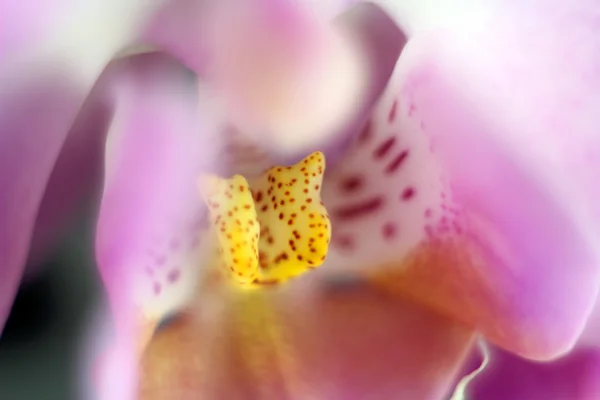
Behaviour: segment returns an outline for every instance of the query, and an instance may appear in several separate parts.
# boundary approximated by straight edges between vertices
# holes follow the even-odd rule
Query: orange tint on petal
[[[518,274],[507,270],[499,271],[486,265],[481,252],[467,239],[455,239],[455,241],[436,241],[424,244],[415,250],[401,264],[391,264],[386,268],[378,268],[378,272],[371,277],[376,286],[390,292],[406,296],[436,310],[449,317],[483,332],[486,339],[500,346],[522,354],[536,354],[537,350],[545,348],[544,340],[536,326],[536,321],[520,314],[518,299],[507,292],[505,288],[518,287]]]
[[[200,322],[198,314],[185,316],[159,332],[150,344],[143,360],[141,392],[141,400],[167,399],[234,399],[299,400],[310,399],[345,400],[351,398],[381,399],[402,398],[437,400],[446,393],[457,369],[472,341],[473,332],[454,322],[413,302],[376,292],[364,286],[335,290],[316,285],[317,280],[301,279],[281,289],[238,293],[222,299],[227,305],[210,324]]]

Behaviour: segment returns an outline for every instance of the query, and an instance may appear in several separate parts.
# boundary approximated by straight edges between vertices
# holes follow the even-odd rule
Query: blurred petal
[[[547,363],[538,363],[526,360],[497,349],[492,352],[489,365],[483,372],[472,381],[467,390],[467,398],[471,400],[498,400],[502,399],[521,400],[592,400],[600,398],[600,349],[580,349],[556,361]]]
[[[445,27],[456,30],[475,25],[485,26],[489,19],[495,16],[494,11],[497,6],[504,6],[507,2],[492,0],[462,0],[458,1],[438,0],[412,1],[371,0],[392,16],[398,23],[411,37],[421,33]]]
[[[114,315],[110,310],[109,306],[104,299],[89,315],[88,324],[82,336],[78,352],[80,356],[77,367],[77,378],[79,394],[78,398],[89,400],[132,400],[136,389],[137,355],[133,346],[125,347],[122,342],[117,345],[116,329]]]
[[[364,123],[372,106],[385,86],[405,41],[404,34],[377,8],[365,3],[346,13],[331,23],[311,15],[308,7],[274,0],[265,0],[257,3],[216,8],[209,39],[211,62],[208,77],[227,115],[241,132],[280,155],[300,157],[316,149],[322,150],[334,141],[337,145]]]
[[[492,353],[493,360],[485,372],[478,376],[467,387],[468,399],[477,400],[513,399],[518,400],[560,400],[564,399],[575,400],[594,400],[600,397],[600,325],[598,325],[600,310],[600,303],[597,304],[575,349],[564,357],[552,362],[538,363],[525,360],[496,348]]]
[[[198,73],[203,73],[209,61],[207,29],[206,28],[213,5],[206,1],[200,0],[172,0],[165,3],[154,16],[143,32],[141,40],[143,44],[157,47],[174,56],[188,67]],[[308,8],[309,12],[323,20],[333,19],[357,0],[334,0],[320,1],[302,0],[296,2]],[[280,0],[271,2],[275,7]],[[226,25],[231,28],[229,21]]]
[[[51,174],[38,213],[33,234],[28,264],[28,268],[32,267],[32,274],[43,259],[62,237],[62,234],[70,225],[90,204],[96,202],[101,190],[103,155],[106,137],[111,115],[111,107],[102,94],[102,84],[98,84],[86,101],[77,117],[73,126],[69,133]]]
[[[147,350],[142,363],[141,399],[173,398],[179,400],[199,397],[238,399],[252,398],[271,399],[306,398],[346,399],[351,398],[387,399],[395,397],[421,399],[440,399],[447,390],[459,362],[463,359],[473,334],[464,328],[409,301],[377,294],[364,287],[347,288],[339,291],[319,288],[310,279],[293,282],[284,292],[247,292],[228,299],[222,314],[212,320],[209,312],[187,314],[159,331]]]
[[[580,21],[582,25],[575,31],[560,29],[561,19],[546,11],[535,14],[530,2],[518,9],[497,9],[497,21],[491,21],[482,29],[477,25],[443,30],[427,37],[417,37],[406,47],[400,66],[404,82],[399,107],[411,111],[409,118],[413,130],[426,134],[451,181],[453,198],[462,207],[465,227],[463,254],[449,247],[438,249],[438,256],[419,257],[397,277],[397,285],[402,292],[479,329],[497,345],[526,357],[547,359],[568,351],[579,335],[595,301],[599,283],[597,250],[589,244],[597,235],[596,203],[592,202],[595,184],[591,177],[597,170],[594,160],[583,156],[596,149],[598,107],[597,80],[589,71],[590,66],[597,65],[592,49],[599,47],[593,26],[583,1],[580,8],[560,8],[571,21]],[[582,160],[590,160],[584,173],[574,165]],[[529,34],[529,25],[537,28],[536,34]],[[560,62],[569,53],[569,64]]]
[[[56,2],[26,6],[9,1],[0,1],[0,54],[2,61],[0,68],[0,141],[0,158],[2,162],[0,174],[0,241],[0,328],[8,314],[22,271],[37,211],[50,173],[64,140],[85,98],[107,61],[138,27],[143,18],[143,9],[137,1],[94,1],[80,2]],[[105,30],[108,20],[115,29]]]
[[[145,54],[115,63],[112,80],[116,98],[116,113],[108,135],[104,192],[102,198],[97,236],[97,257],[102,278],[105,282],[116,319],[118,335],[130,335],[129,329],[142,329],[149,335],[159,320],[188,301],[196,283],[196,276],[201,266],[201,246],[206,244],[200,236],[205,210],[196,189],[196,178],[212,161],[214,144],[208,136],[206,126],[197,114],[198,100],[195,94],[196,84],[192,74],[174,61],[159,54]],[[142,326],[131,327],[132,322],[141,323]]]
[[[141,43],[157,47],[168,52],[189,68],[198,73],[204,71],[207,61],[206,36],[206,30],[208,2],[201,0],[173,0],[164,3],[150,21],[142,33]]]
[[[72,121],[85,96],[86,89],[74,85],[62,74],[49,72],[35,80],[25,80],[23,76],[7,75],[0,74],[0,101],[2,105],[0,113],[0,157],[2,164],[0,171],[0,218],[3,222],[0,227],[0,327],[2,327],[12,304],[13,298],[20,280],[38,208],[50,173]]]

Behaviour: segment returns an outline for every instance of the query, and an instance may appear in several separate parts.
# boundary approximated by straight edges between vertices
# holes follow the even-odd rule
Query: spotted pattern
[[[418,117],[416,106],[397,89],[403,85],[397,71],[368,121],[356,136],[353,142],[335,166],[329,168],[323,177],[321,196],[333,228],[329,251],[322,271],[334,274],[363,273],[404,257],[423,244],[435,240],[451,240],[464,234],[467,222],[461,210],[453,200],[452,188],[435,153],[435,145],[424,132],[427,128]],[[287,223],[286,212],[282,212],[281,198],[275,203],[269,190],[270,182],[267,176],[266,180],[250,179],[260,220],[262,207],[273,222]],[[272,241],[259,244],[259,254],[264,265],[273,265],[278,253],[292,237],[281,240],[272,234]],[[237,171],[245,175],[245,166],[240,155]],[[244,146],[243,134],[238,132],[236,139],[238,146]],[[264,157],[250,171],[269,163]],[[247,137],[247,145],[255,144]],[[291,206],[286,200],[283,206]],[[279,213],[284,213],[280,221]]]
[[[193,298],[197,283],[202,271],[196,266],[204,263],[203,257],[215,246],[207,235],[208,222],[206,210],[200,203],[193,207],[189,207],[189,212],[182,215],[172,215],[156,222],[153,230],[148,232],[138,263],[140,267],[135,270],[134,296],[136,303],[140,305],[140,313],[145,325],[150,321],[155,324],[167,315],[176,312],[187,304]]]
[[[331,236],[331,225],[327,211],[321,200],[320,194],[325,168],[325,158],[321,152],[315,152],[293,166],[277,166],[270,169],[258,179],[251,181],[261,227],[261,239],[259,247],[261,273],[265,280],[283,281],[299,275],[309,269],[318,267],[323,263],[326,257]]]
[[[393,260],[401,259],[422,243],[439,238],[443,235],[451,236],[461,232],[460,210],[452,202],[451,188],[444,176],[442,168],[419,122],[412,118],[410,106],[394,89],[400,86],[392,83],[382,97],[371,118],[365,125],[344,157],[324,178],[323,200],[330,212],[334,230],[331,248],[325,270],[334,273],[364,272]]]
[[[243,176],[235,175],[230,180],[207,175],[200,180],[200,191],[209,210],[211,226],[218,239],[221,258],[224,268],[236,283],[249,287],[282,283],[322,264],[326,258],[331,235],[331,226],[328,213],[319,197],[325,168],[325,159],[323,153],[315,152],[293,166],[274,166],[252,182],[252,190]]]
[[[248,284],[257,279],[258,263],[258,251],[259,229],[258,219],[250,189],[245,178],[239,175],[235,175],[230,179],[224,179],[214,176],[206,176],[200,183],[200,189],[203,197],[210,211],[211,226],[218,239],[221,258],[225,268],[230,271],[234,281],[241,284]]]

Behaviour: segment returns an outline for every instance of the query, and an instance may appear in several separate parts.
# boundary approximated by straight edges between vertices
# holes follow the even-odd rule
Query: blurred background
[[[0,400],[67,400],[80,398],[77,368],[81,368],[81,355],[79,351],[83,336],[90,321],[90,315],[98,301],[101,291],[94,261],[93,246],[93,232],[95,224],[91,217],[80,219],[68,229],[57,245],[44,256],[42,261],[30,262],[28,267],[32,274],[21,286],[5,329],[0,339]]]

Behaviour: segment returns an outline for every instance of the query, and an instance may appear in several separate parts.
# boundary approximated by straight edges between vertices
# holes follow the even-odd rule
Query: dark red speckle
[[[349,250],[354,249],[356,244],[354,239],[352,236],[348,235],[334,235],[333,240],[333,244],[337,247],[343,250]]]
[[[415,194],[415,189],[411,187],[408,187],[402,192],[401,197],[403,201],[407,201],[413,198]]]
[[[372,135],[372,122],[368,121],[358,137],[358,141],[363,143],[367,141]]]
[[[179,269],[173,269],[168,273],[167,278],[170,283],[174,283],[177,282],[180,277],[180,273],[181,274]]]
[[[397,100],[395,100],[392,105],[389,112],[388,117],[388,122],[391,123],[395,121],[397,110]]]
[[[389,240],[394,238],[397,234],[397,228],[395,224],[391,222],[386,222],[382,227],[382,235],[384,239]]]
[[[153,291],[155,295],[159,295],[161,292],[162,288],[160,284],[161,283],[155,282],[153,284]]]
[[[397,171],[406,160],[409,154],[408,150],[404,150],[393,159],[387,166],[385,170],[386,175],[387,174],[391,174]]]
[[[352,176],[342,180],[342,181],[340,185],[343,192],[350,193],[354,192],[360,189],[363,185],[363,180],[361,177],[357,176]]]
[[[397,139],[393,136],[385,140],[374,150],[373,154],[374,158],[378,159],[382,158],[387,154],[388,154],[394,145]]]
[[[341,220],[348,220],[356,218],[361,216],[367,214],[374,212],[381,208],[383,204],[383,198],[380,196],[367,200],[361,203],[349,205],[338,209],[333,211],[334,215]]]

